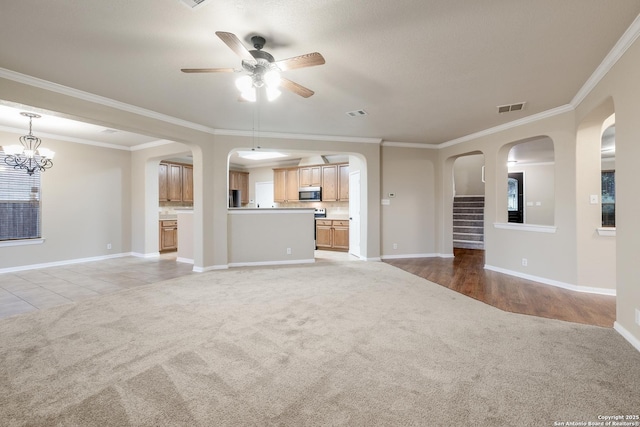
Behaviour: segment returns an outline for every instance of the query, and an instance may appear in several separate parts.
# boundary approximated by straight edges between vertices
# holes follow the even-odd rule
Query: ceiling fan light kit
[[[255,49],[250,52],[234,34],[226,32],[216,32],[217,36],[242,59],[242,68],[249,73],[238,78],[235,83],[242,99],[251,102],[256,102],[258,97],[258,91],[264,87],[268,101],[273,101],[281,95],[280,87],[290,91],[305,98],[312,96],[315,92],[303,86],[281,77],[281,72],[287,70],[325,64],[323,56],[316,52],[294,57],[276,62],[271,54],[262,50],[266,41],[263,37],[257,36],[250,37]],[[231,68],[203,68],[199,69],[185,68],[180,71],[187,73],[201,73],[236,72]]]

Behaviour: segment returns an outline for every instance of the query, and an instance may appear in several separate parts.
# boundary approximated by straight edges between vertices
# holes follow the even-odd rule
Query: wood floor
[[[483,302],[503,310],[511,312],[605,327],[612,327],[615,320],[616,308],[615,297],[576,292],[491,271],[484,269],[484,250],[454,249],[455,258],[419,258],[384,260],[389,264]]]

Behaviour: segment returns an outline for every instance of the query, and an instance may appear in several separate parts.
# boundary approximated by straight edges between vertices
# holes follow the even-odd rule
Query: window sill
[[[14,240],[0,241],[0,247],[22,246],[29,245],[43,244],[46,240],[44,238],[40,238],[38,239],[34,239]]]
[[[598,233],[601,236],[615,237],[616,235],[616,228],[614,227],[600,227],[596,229]]]
[[[532,232],[543,233],[547,233],[556,234],[557,226],[536,225],[528,224],[504,223],[494,223],[494,228],[499,229],[503,229],[523,231]]]

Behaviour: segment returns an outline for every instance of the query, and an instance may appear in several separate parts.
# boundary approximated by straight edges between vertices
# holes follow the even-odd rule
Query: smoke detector
[[[182,3],[193,9],[195,9],[209,2],[211,0],[181,0]]]

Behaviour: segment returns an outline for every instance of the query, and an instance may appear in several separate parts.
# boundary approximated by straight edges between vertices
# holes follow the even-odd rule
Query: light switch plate
[[[599,200],[598,195],[590,195],[590,203],[593,204],[598,204]]]

